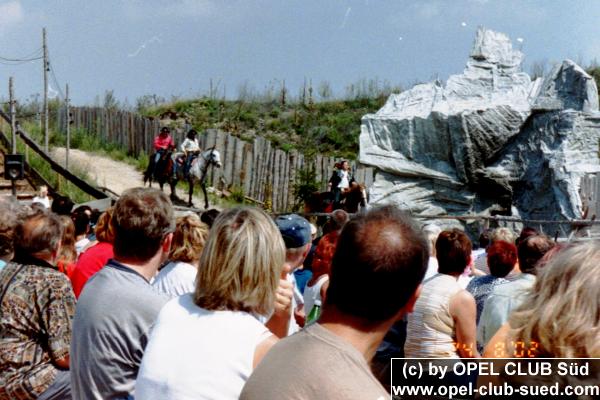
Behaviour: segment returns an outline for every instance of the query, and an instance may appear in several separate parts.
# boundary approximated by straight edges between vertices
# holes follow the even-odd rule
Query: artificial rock
[[[370,189],[370,203],[393,203],[416,214],[441,215],[462,215],[500,213],[528,218],[551,219],[571,219],[584,217],[586,205],[580,194],[581,181],[599,174],[600,115],[598,111],[598,94],[595,81],[580,67],[568,59],[557,66],[545,77],[533,81],[521,69],[523,54],[513,48],[508,36],[479,27],[464,73],[450,77],[445,85],[439,81],[418,85],[405,92],[391,95],[384,106],[376,113],[365,115],[362,120],[360,140],[360,162],[377,168],[376,179]]]

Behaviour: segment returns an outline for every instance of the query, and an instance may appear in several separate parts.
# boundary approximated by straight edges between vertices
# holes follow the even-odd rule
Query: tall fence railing
[[[244,195],[259,203],[267,205],[275,212],[288,212],[295,203],[293,188],[300,170],[314,170],[321,191],[326,191],[328,181],[333,172],[336,159],[319,155],[309,158],[295,150],[286,151],[276,148],[270,141],[258,136],[252,141],[245,141],[225,132],[214,130],[208,130],[199,135],[200,146],[204,149],[214,146],[220,153],[223,166],[221,170],[211,169],[208,179],[209,185],[219,188],[242,190]],[[156,119],[146,118],[134,113],[122,111],[112,111],[96,107],[71,108],[72,129],[82,129],[90,133],[98,135],[104,141],[121,145],[133,154],[151,153],[153,139],[160,129],[160,122]],[[351,163],[355,180],[369,188],[373,181],[374,169],[356,163]],[[183,141],[185,133],[182,129],[172,132],[177,146]],[[66,127],[67,119],[64,112],[58,116],[58,126],[63,132]]]

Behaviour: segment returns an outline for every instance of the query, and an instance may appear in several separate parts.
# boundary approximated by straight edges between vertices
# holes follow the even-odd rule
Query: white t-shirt
[[[340,176],[341,178],[338,188],[343,189],[349,188],[349,183],[348,172],[346,171],[341,171]]]
[[[90,241],[86,236],[75,243],[75,247],[77,255],[79,256],[86,247],[90,242]]]
[[[35,196],[32,201],[32,205],[34,203],[39,203],[43,205],[44,205],[45,208],[50,208],[50,201],[48,197],[43,197]]]
[[[317,299],[322,302],[321,291],[323,285],[329,280],[329,276],[327,274],[323,274],[312,286],[306,285],[303,298],[304,300],[304,306],[305,314],[308,315],[311,311]]]
[[[186,152],[200,151],[199,145],[197,139],[192,140],[188,138],[186,138],[180,147],[181,151],[185,153]]]
[[[188,263],[176,261],[168,264],[161,270],[153,281],[153,285],[160,291],[171,297],[176,297],[188,293],[194,292],[195,288],[195,283],[197,272],[197,268]]]
[[[253,370],[254,355],[257,345],[270,336],[271,332],[253,316],[244,312],[222,311],[209,311],[195,305],[191,293],[170,300],[161,310],[144,353],[136,384],[134,398],[148,400],[203,399],[238,399],[243,387]]]

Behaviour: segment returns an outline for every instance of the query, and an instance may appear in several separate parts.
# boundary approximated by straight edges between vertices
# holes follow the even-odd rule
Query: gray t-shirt
[[[372,373],[363,355],[350,344],[317,323],[310,326],[296,334],[280,341],[271,349],[253,372],[243,389],[240,398],[242,400],[282,400],[335,399],[378,400],[388,399],[389,395]]]
[[[106,266],[88,280],[77,304],[73,324],[73,334],[71,342],[70,363],[73,399],[101,399],[124,398],[133,394],[135,381],[151,328],[162,306],[168,301],[168,297],[155,290],[145,278],[133,270],[111,259]]]

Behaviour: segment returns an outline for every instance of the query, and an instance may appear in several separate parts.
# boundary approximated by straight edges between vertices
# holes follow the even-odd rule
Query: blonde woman
[[[193,292],[195,287],[195,283],[200,257],[208,235],[209,229],[207,225],[203,223],[195,213],[177,218],[176,225],[176,230],[173,236],[173,240],[169,257],[170,262],[158,274],[153,284],[157,289],[171,297],[175,297],[184,294]]]
[[[600,326],[598,318],[600,307],[600,268],[600,243],[596,241],[575,245],[559,252],[539,271],[535,285],[527,296],[525,302],[509,317],[509,323],[505,324],[491,340],[485,350],[484,357],[509,357],[522,356],[529,357],[584,358],[600,357]]]
[[[242,388],[255,367],[277,339],[256,317],[271,314],[278,295],[278,285],[284,268],[285,256],[285,246],[280,233],[272,220],[261,210],[247,207],[228,209],[221,213],[211,229],[204,249],[200,258],[195,292],[171,300],[161,311],[144,354],[136,385],[135,397],[141,399],[188,399],[193,398],[238,399]]]
[[[71,218],[67,216],[58,216],[62,226],[61,246],[58,254],[56,263],[58,270],[70,277],[77,261],[77,253],[75,247],[75,226]]]

